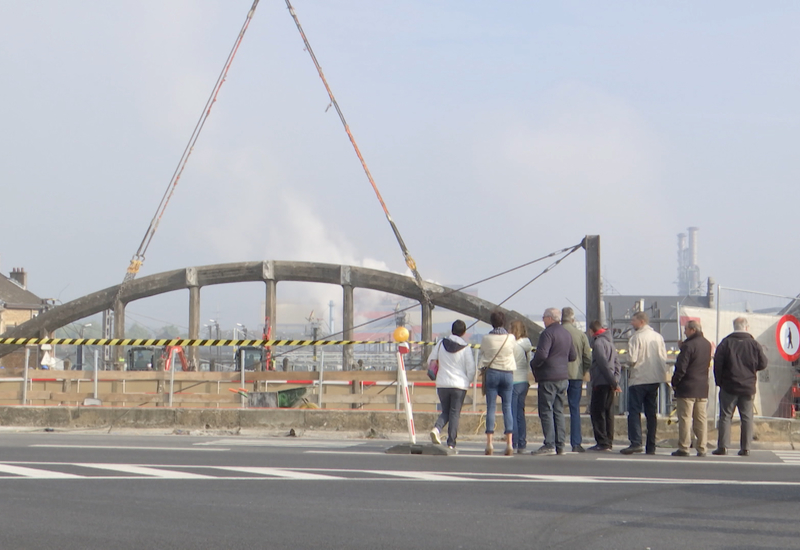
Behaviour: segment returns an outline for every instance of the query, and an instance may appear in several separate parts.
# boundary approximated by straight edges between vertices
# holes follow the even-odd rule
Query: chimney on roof
[[[11,279],[24,289],[27,290],[27,273],[24,268],[13,268],[10,274],[10,279]]]

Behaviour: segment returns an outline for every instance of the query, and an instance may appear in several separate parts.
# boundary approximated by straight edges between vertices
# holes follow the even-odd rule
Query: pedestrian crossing
[[[800,465],[800,451],[772,451],[783,463],[789,464]]]
[[[589,475],[438,471],[271,467],[249,466],[172,465],[105,463],[6,462],[0,464],[0,484],[20,480],[130,480],[233,481],[345,481],[356,482],[379,481],[386,482],[493,483],[628,484],[673,485],[761,485],[800,486],[800,482],[693,478],[664,478],[644,476],[611,476]],[[800,452],[792,454],[793,459],[800,461]]]

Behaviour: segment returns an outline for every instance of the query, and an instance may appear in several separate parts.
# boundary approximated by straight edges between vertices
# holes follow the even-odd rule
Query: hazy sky
[[[799,293],[796,217],[800,78],[800,2],[536,2],[296,0],[294,7],[396,221],[424,277],[445,284],[466,284],[578,242],[586,234],[601,234],[604,278],[621,294],[667,294],[676,292],[676,234],[699,225],[701,277],[714,276],[720,284],[782,294]],[[0,0],[0,71],[5,75],[0,104],[1,272],[25,266],[33,293],[66,301],[121,282],[252,1],[23,2]],[[406,271],[399,248],[334,112],[291,19],[282,0],[262,0],[140,275],[188,266],[262,259],[325,261]],[[508,305],[525,313],[585,301],[582,251],[515,297]],[[203,318],[257,324],[263,291],[258,284],[203,291]],[[187,293],[132,304],[131,311],[186,326]],[[303,301],[320,310],[329,299],[342,303],[339,288],[279,284],[279,299]],[[539,272],[538,266],[479,288],[482,297],[498,303]]]

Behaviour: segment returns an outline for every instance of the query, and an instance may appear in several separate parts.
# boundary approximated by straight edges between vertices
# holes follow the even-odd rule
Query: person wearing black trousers
[[[615,393],[620,391],[619,382],[621,368],[611,332],[602,326],[601,321],[595,320],[590,324],[588,332],[593,339],[591,368],[590,369],[590,382],[592,389],[590,408],[590,414],[596,445],[587,449],[591,451],[612,451],[614,432],[614,424],[613,403]]]

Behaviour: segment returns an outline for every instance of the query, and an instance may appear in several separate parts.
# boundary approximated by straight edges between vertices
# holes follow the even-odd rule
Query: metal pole
[[[716,347],[719,343],[720,329],[720,313],[721,291],[721,286],[717,284],[716,305],[716,329],[714,346]],[[718,430],[718,390],[715,382],[713,389],[714,398],[713,401],[713,415],[715,423],[715,426]]]
[[[240,355],[240,386],[243,390],[245,386],[245,354],[243,351]],[[246,406],[245,395],[241,395],[241,404],[243,408]]]
[[[324,356],[324,350],[321,354],[321,361],[319,366],[318,385],[318,406],[321,410],[323,407],[323,390]]]
[[[170,367],[170,382],[169,401],[168,405],[170,408],[173,407],[174,382],[175,363],[174,358],[176,351],[175,349],[172,349],[169,359]]]
[[[477,412],[478,390],[478,371],[477,367],[473,381],[473,391],[472,408],[472,412]],[[478,361],[480,352],[477,348],[472,349],[475,364],[478,365]]]
[[[27,404],[27,393],[29,360],[30,356],[30,348],[26,346],[25,353],[24,378],[23,390],[22,395],[22,404],[25,405]]]
[[[99,352],[96,348],[94,351],[94,365],[93,388],[93,395],[94,399],[98,399],[98,372]]]

